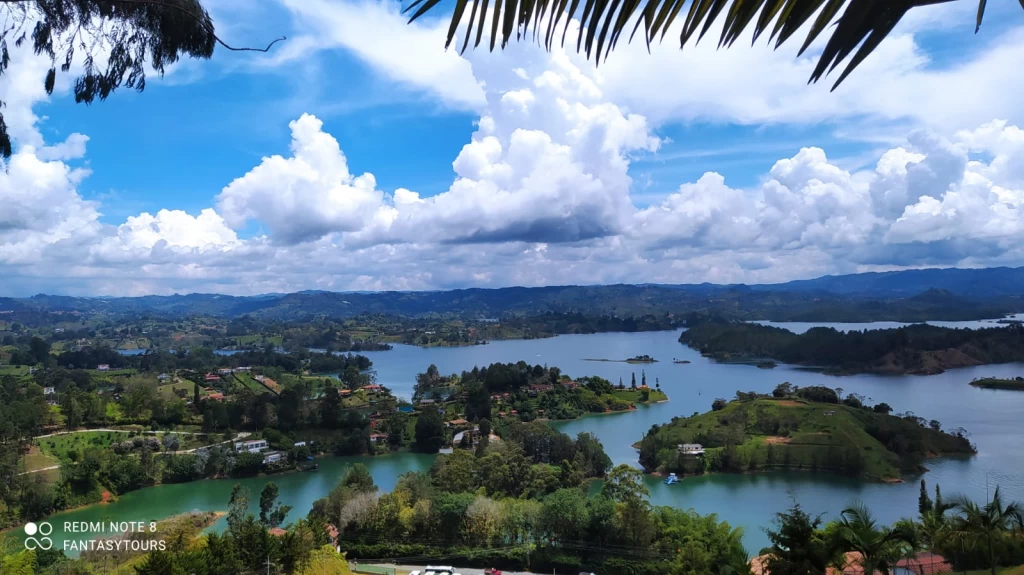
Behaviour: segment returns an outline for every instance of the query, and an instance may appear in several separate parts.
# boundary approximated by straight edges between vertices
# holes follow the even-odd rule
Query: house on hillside
[[[204,381],[209,383],[210,382],[219,382],[220,380],[220,376],[216,374],[211,373],[207,373],[204,377]]]
[[[166,373],[162,373],[157,376],[158,381],[162,383],[165,382],[169,381],[172,377],[168,374]]]
[[[213,392],[204,397],[206,399],[216,401],[225,401],[225,394],[218,392]]]
[[[478,426],[474,426],[472,430],[461,431],[453,436],[453,448],[462,447],[462,443],[465,436],[468,432],[470,440],[470,447],[476,447],[480,442],[481,436],[480,431]],[[488,440],[492,443],[502,441],[496,434],[491,433]]]
[[[264,459],[263,461],[264,465],[268,465],[282,461],[286,455],[284,452],[278,451],[269,451],[264,453]]]
[[[359,389],[372,393],[376,393],[382,391],[382,386],[375,384],[371,384],[362,387]]]
[[[388,435],[381,433],[374,433],[370,435],[370,439],[372,443],[387,443],[388,439]]]
[[[528,389],[528,394],[531,396],[535,396],[540,393],[552,391],[554,387],[552,384],[531,384]]]
[[[259,440],[254,440],[235,442],[234,445],[235,450],[239,452],[259,453],[269,448],[269,445],[267,441],[263,439],[257,439]]]
[[[43,390],[44,391],[44,395],[52,395],[56,394],[55,387],[44,387]]]
[[[229,368],[222,368],[218,369],[218,374],[222,376],[226,376],[231,374],[232,370]]]
[[[110,368],[109,364],[98,364],[96,370],[99,371],[108,371],[111,369]]]
[[[445,422],[445,426],[450,428],[455,427],[460,427],[468,425],[468,421],[462,418],[458,419],[452,420]]]
[[[705,451],[701,444],[679,444],[677,448],[678,452],[682,455],[687,456],[697,456],[704,455]]]

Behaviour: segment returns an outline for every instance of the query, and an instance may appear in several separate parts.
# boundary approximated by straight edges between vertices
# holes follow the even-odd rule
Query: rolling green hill
[[[899,480],[903,471],[918,470],[926,457],[947,454],[971,454],[975,451],[965,437],[931,429],[915,418],[905,418],[839,404],[810,402],[800,399],[780,399],[760,397],[752,400],[733,400],[717,410],[686,418],[674,418],[671,423],[655,427],[640,441],[640,462],[648,472],[671,472],[686,474],[763,471],[777,469],[795,469],[813,471],[831,471],[871,480]],[[702,458],[681,454],[676,447],[682,444],[702,444],[706,451]]]

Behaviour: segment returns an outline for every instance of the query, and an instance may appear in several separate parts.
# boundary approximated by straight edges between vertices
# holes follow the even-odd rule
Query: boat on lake
[[[670,473],[668,477],[665,479],[664,483],[667,485],[671,485],[676,483],[680,480],[679,479],[675,473]]]

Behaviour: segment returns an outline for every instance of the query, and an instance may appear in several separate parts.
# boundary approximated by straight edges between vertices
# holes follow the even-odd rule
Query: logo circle
[[[24,526],[24,530],[27,536],[31,536],[35,535],[38,531],[38,527],[34,522],[29,522]]]
[[[53,528],[51,524],[47,522],[42,523],[38,524],[38,530],[41,535],[45,536],[49,536],[53,532]]]

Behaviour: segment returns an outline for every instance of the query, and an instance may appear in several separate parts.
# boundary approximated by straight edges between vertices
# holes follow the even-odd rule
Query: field
[[[24,456],[22,460],[24,467],[23,471],[27,472],[36,470],[45,469],[59,464],[59,459],[52,455],[45,453],[36,445],[30,448],[29,453]]]
[[[186,397],[191,397],[194,391],[194,382],[186,380],[183,380],[175,383],[160,385],[157,387],[157,391],[161,396],[169,399],[179,396],[175,394],[175,390],[182,390],[186,392]]]
[[[248,389],[258,394],[269,393],[270,391],[268,387],[257,381],[256,381],[252,375],[242,372],[244,373],[237,373],[233,374],[234,382],[235,384]]]
[[[60,458],[67,457],[70,452],[79,452],[89,447],[109,448],[111,444],[128,440],[136,436],[162,438],[165,433],[134,432],[124,431],[86,431],[39,438],[30,453],[32,468],[26,461],[26,470],[47,467],[58,464]],[[183,434],[178,434],[180,442],[178,450],[189,450],[218,442],[220,438],[212,438],[206,435]]]
[[[0,365],[0,375],[10,375],[21,376],[29,374],[29,366],[18,366]]]
[[[67,457],[69,452],[80,452],[87,447],[95,447],[108,448],[112,443],[128,440],[129,432],[105,431],[90,431],[84,432],[58,435],[37,439],[36,444],[40,449],[43,456],[55,458]]]

